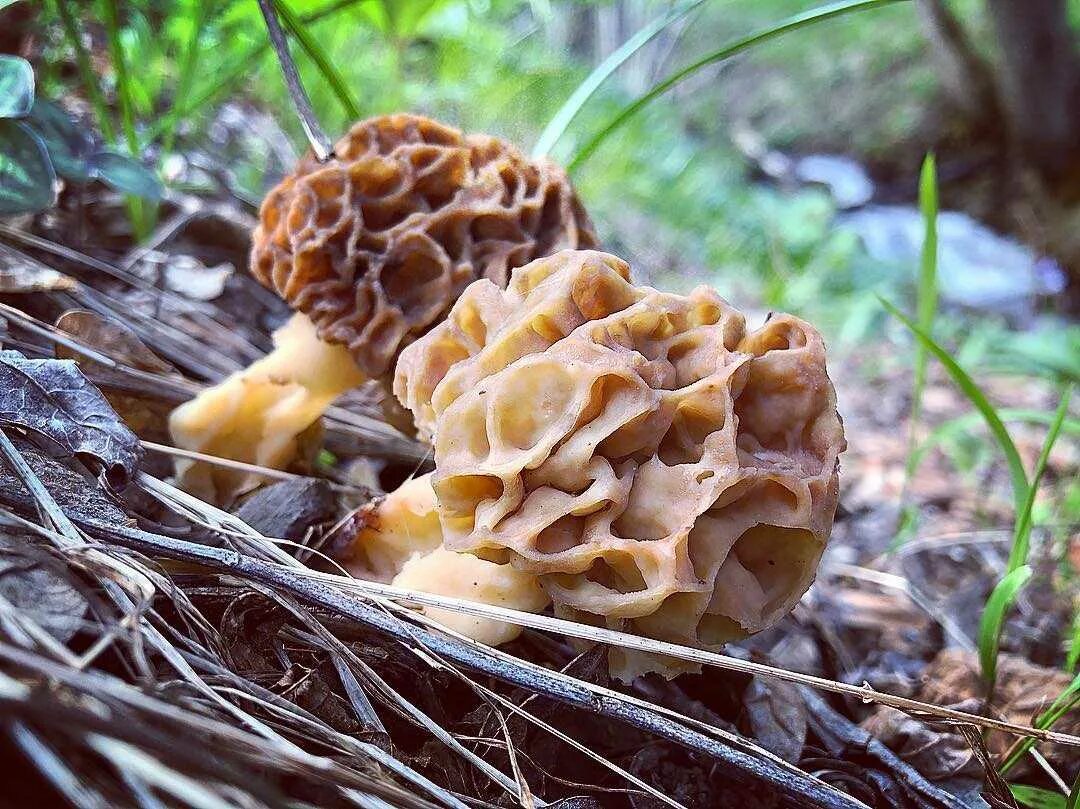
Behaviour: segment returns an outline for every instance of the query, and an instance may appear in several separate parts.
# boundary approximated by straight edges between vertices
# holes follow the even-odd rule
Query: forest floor
[[[1007,621],[997,690],[987,704],[976,657],[979,618],[987,597],[1004,570],[1012,534],[1012,507],[1005,465],[994,459],[969,404],[939,367],[932,366],[918,436],[957,417],[970,420],[952,433],[952,456],[935,446],[906,485],[912,377],[894,342],[883,335],[831,360],[849,447],[842,457],[840,512],[817,582],[790,618],[729,650],[737,658],[1028,725],[1072,679],[1062,666],[1070,634],[1080,556],[1075,527],[1043,519],[1034,534],[1031,562],[1036,575]],[[159,571],[171,579],[144,608],[220,696],[237,689],[255,696],[238,707],[272,724],[274,736],[354,767],[357,741],[394,752],[414,779],[419,774],[475,805],[523,803],[521,784],[558,806],[656,806],[663,796],[688,807],[842,805],[791,796],[791,773],[747,775],[699,738],[675,744],[671,735],[627,729],[609,713],[559,709],[550,683],[525,682],[464,663],[468,655],[437,663],[399,635],[344,619],[331,600],[299,607],[286,588],[173,556]],[[150,252],[123,243],[120,201],[97,192],[86,198],[66,197],[56,212],[1,232],[8,347],[32,357],[77,356],[88,347],[116,361],[117,369],[83,359],[83,368],[143,439],[167,444],[165,417],[187,394],[175,367],[193,377],[219,377],[264,348],[284,309],[243,273],[207,267],[223,261],[242,268],[251,214],[222,204],[176,199]],[[529,629],[509,651],[546,668],[678,711],[683,730],[695,721],[744,734],[755,744],[871,806],[1011,806],[1013,799],[999,781],[982,777],[1017,741],[1007,733],[972,734],[961,724],[939,724],[887,707],[744,673],[712,669],[669,682],[650,677],[627,687],[609,682],[599,653],[580,655],[566,637]],[[326,425],[334,458],[297,471],[341,484],[390,487],[417,469],[417,458],[372,425],[380,412],[369,398],[353,397],[345,402],[363,426]],[[366,500],[356,488],[329,498],[297,479],[276,484],[269,499],[239,512],[251,524],[314,548],[333,542],[333,528]],[[128,633],[114,652],[95,653],[91,669],[140,686],[224,725],[246,724],[163,664],[161,646],[140,675],[129,662],[140,641]],[[227,517],[155,491],[142,481],[118,503],[138,524],[179,537],[266,553],[196,526]],[[346,801],[326,779],[233,750],[236,767],[259,767],[258,789],[328,806]],[[1049,381],[998,374],[978,379],[998,407],[1052,413],[1057,393]],[[1080,768],[1080,753],[1043,743],[1041,760],[1023,756],[1008,780],[1055,791],[1055,777],[1070,783]],[[65,642],[83,655],[118,625],[109,609],[95,607],[92,620],[78,618]],[[1080,463],[1076,440],[1067,440],[1051,453],[1044,481],[1055,493],[1075,479]],[[136,793],[128,782],[93,767],[93,756],[67,764],[105,797],[131,800]],[[182,775],[205,778],[224,796],[244,783],[212,768],[181,743],[184,754],[170,764]],[[1038,456],[1046,426],[1019,424],[1011,432],[1028,469]],[[504,709],[519,704],[600,756],[600,762]],[[72,735],[26,707],[26,716],[55,749],[69,750]],[[125,702],[124,714],[166,736],[183,731],[183,720],[141,717]],[[172,470],[169,458],[150,452],[142,468],[162,479]],[[97,684],[62,678],[52,688],[95,697]],[[93,311],[62,324],[70,336],[58,342],[50,326],[71,309]],[[904,506],[914,510],[914,527],[901,547],[895,545]],[[306,516],[304,525],[280,523],[282,505]],[[1072,711],[1055,729],[1080,731],[1080,711]],[[49,480],[45,461],[23,447],[40,477]],[[966,451],[982,458],[960,471],[955,460]],[[415,793],[446,804],[437,787]],[[26,501],[8,497],[5,504],[26,514]],[[17,588],[3,592],[18,606],[25,593]],[[484,767],[512,774],[508,787]]]

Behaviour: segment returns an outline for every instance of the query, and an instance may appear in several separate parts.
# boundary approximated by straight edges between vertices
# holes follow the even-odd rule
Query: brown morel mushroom
[[[700,287],[684,297],[632,285],[627,264],[605,253],[568,250],[515,270],[507,291],[481,279],[466,290],[445,321],[401,353],[394,391],[434,440],[436,469],[431,478],[444,547],[535,575],[559,615],[706,649],[763,629],[789,612],[811,583],[829,535],[837,502],[838,454],[846,447],[821,337],[809,324],[788,315],[772,315],[760,329],[747,332],[744,317],[708,288]],[[614,650],[611,671],[625,680],[650,669],[672,675],[688,667],[677,662]],[[394,493],[379,507],[393,513]],[[374,541],[362,532],[358,544]]]
[[[359,122],[336,144],[334,157],[322,164],[309,155],[264,199],[253,241],[250,269],[255,277],[280,295],[298,314],[274,335],[275,352],[177,409],[170,420],[174,440],[181,447],[271,467],[283,467],[295,456],[297,436],[310,426],[337,396],[367,379],[387,376],[401,348],[424,333],[444,315],[463,288],[480,277],[504,287],[510,269],[565,247],[589,247],[597,243],[592,228],[563,171],[549,161],[530,161],[505,142],[488,136],[468,135],[418,115],[390,115]],[[184,485],[212,499],[223,500],[254,484],[253,478],[232,471],[198,464],[184,468]]]

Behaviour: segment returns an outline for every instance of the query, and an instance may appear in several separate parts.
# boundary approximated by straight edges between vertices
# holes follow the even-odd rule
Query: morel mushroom
[[[418,115],[390,115],[357,123],[335,147],[335,155],[324,164],[309,155],[264,199],[253,241],[250,272],[298,312],[275,336],[275,352],[176,410],[170,424],[177,446],[281,469],[295,456],[297,436],[310,426],[337,396],[367,379],[379,379],[390,372],[400,349],[436,324],[467,284],[481,277],[504,287],[510,269],[565,247],[591,247],[597,242],[590,223],[562,170],[548,161],[531,162],[505,142],[488,136],[468,135]],[[198,465],[185,470],[185,484],[207,496],[222,501],[255,481],[229,470]]]
[[[761,630],[788,613],[812,582],[832,525],[838,493],[838,454],[846,447],[821,337],[809,324],[788,315],[772,315],[760,329],[747,332],[743,316],[705,286],[683,296],[632,285],[625,262],[597,251],[565,251],[515,270],[507,291],[481,279],[467,289],[443,323],[404,350],[398,364],[394,392],[434,440],[436,466],[432,480],[445,547],[536,575],[559,615],[707,649]],[[612,672],[627,680],[647,669],[675,674],[685,666],[640,654],[612,653]]]

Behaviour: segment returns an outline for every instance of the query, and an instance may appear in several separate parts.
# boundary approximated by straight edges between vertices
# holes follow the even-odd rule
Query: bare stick
[[[333,154],[332,144],[318,121],[302,84],[294,61],[289,50],[285,34],[281,26],[272,0],[257,0],[264,18],[272,45],[276,53],[291,98],[313,152],[319,162],[326,162]]]

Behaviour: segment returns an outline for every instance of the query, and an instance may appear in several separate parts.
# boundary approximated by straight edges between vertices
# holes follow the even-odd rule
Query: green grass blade
[[[1032,523],[1032,511],[1037,493],[1037,489],[1046,468],[1050,453],[1062,429],[1072,392],[1071,385],[1063,396],[1040,452],[1022,509],[1017,515],[1014,530],[1013,541],[1007,568],[1010,572],[1018,568],[1027,561]]]
[[[532,152],[533,158],[541,158],[549,154],[588,100],[610,75],[646,44],[670,25],[682,18],[691,11],[701,5],[704,0],[694,0],[677,6],[667,13],[655,19],[639,30],[606,58],[582,81],[548,123],[536,142]]]
[[[351,120],[360,119],[359,105],[349,89],[347,84],[324,49],[312,35],[302,20],[287,4],[284,0],[273,0],[274,6],[284,25],[315,64],[324,79],[328,83]]]
[[[189,39],[184,45],[179,74],[173,99],[166,117],[161,153],[163,157],[170,153],[174,145],[179,123],[181,119],[176,113],[182,100],[188,95],[197,64],[200,44],[204,27],[207,21],[208,11],[207,5],[212,0],[196,0],[195,6],[196,10]]]
[[[99,129],[107,142],[115,144],[117,140],[116,129],[113,124],[110,113],[96,75],[91,65],[89,54],[83,43],[69,4],[69,0],[55,0],[55,6],[66,38],[75,55],[76,63],[82,83],[94,109]]]
[[[937,232],[938,194],[935,157],[929,153],[924,160],[921,171],[919,186],[919,206],[923,217],[925,232],[921,255],[920,269],[917,287],[917,324],[927,334],[932,334],[938,299],[937,276],[938,240]],[[911,475],[917,425],[921,417],[922,397],[926,381],[929,353],[922,341],[916,341],[915,352],[913,394],[907,475],[909,482]]]
[[[1069,643],[1069,647],[1066,658],[1065,669],[1069,672],[1075,672],[1080,659],[1080,608],[1074,614],[1069,633],[1070,637]]]
[[[974,381],[943,348],[888,300],[878,296],[883,306],[911,332],[945,368],[954,382],[982,416],[1005,456],[1012,484],[1014,501],[1014,513],[1019,514],[1022,510],[1027,497],[1029,486],[1025,469],[1015,445],[997,412]]]
[[[1010,784],[1009,787],[1012,794],[1019,804],[1030,809],[1066,809],[1066,797],[1060,793],[1032,786],[1016,784]]]
[[[252,63],[262,55],[269,47],[269,42],[264,39],[249,47],[219,72],[214,83],[197,93],[173,105],[167,116],[149,124],[146,131],[147,142],[152,142],[161,137],[174,125],[173,121],[182,119],[211,106],[220,98],[231,92],[239,81],[250,72]],[[301,19],[305,26],[327,19],[351,8],[375,0],[337,0],[318,10],[304,15]]]
[[[120,36],[119,13],[116,0],[105,0],[105,25],[111,62],[116,76],[116,92],[120,108],[121,127],[129,154],[135,160],[140,160],[141,150],[135,126],[135,107],[131,82]],[[149,218],[142,199],[129,195],[126,202],[136,241],[142,241],[150,229]]]
[[[1067,809],[1080,809],[1080,773],[1078,773],[1074,781],[1065,805]]]
[[[937,310],[938,291],[937,286],[938,236],[937,234],[938,193],[935,155],[931,153],[924,158],[920,174],[919,189],[919,205],[924,224],[924,236],[917,287],[917,322],[925,333],[931,334]],[[905,475],[900,497],[901,514],[896,535],[890,545],[890,550],[896,550],[909,538],[916,528],[917,510],[908,500],[908,492],[919,458],[917,441],[922,412],[922,400],[927,374],[929,354],[922,342],[916,341],[913,369],[912,403],[909,424],[908,450],[905,468]]]
[[[592,155],[609,136],[628,120],[657,98],[684,80],[706,67],[729,58],[756,45],[793,31],[830,19],[854,12],[883,6],[908,0],[844,0],[794,15],[780,23],[735,41],[711,53],[669,76],[624,108],[590,140],[582,148],[568,164],[568,171],[573,171]]]
[[[1031,566],[1025,565],[1006,574],[995,587],[988,599],[981,618],[978,638],[979,660],[984,680],[992,687],[996,677],[996,669],[1001,633],[1006,614],[1014,602],[1017,595],[1033,574]]]

